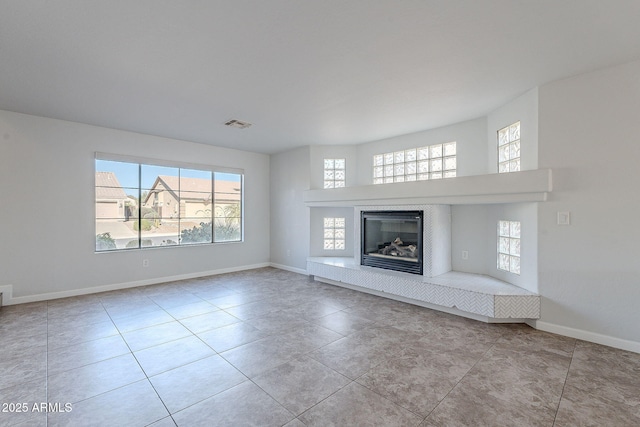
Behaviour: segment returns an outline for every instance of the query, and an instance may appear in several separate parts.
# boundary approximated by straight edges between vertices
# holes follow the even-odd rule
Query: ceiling
[[[550,81],[640,58],[640,0],[235,0],[90,0],[0,0],[0,109],[257,152],[273,153],[304,145],[327,144],[355,144],[428,129],[480,117],[530,89]],[[253,123],[248,129],[235,129],[223,125],[232,118]]]

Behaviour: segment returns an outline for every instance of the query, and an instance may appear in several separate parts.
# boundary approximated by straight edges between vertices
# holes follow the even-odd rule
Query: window
[[[519,121],[498,131],[498,169],[499,173],[504,173],[520,171],[520,123]]]
[[[324,250],[345,250],[345,218],[324,218]]]
[[[345,187],[345,159],[324,159],[324,189],[334,188],[338,188]]]
[[[457,168],[456,151],[456,141],[443,144],[437,144],[429,146],[381,154],[373,155],[373,183],[377,184],[447,178],[455,177]]]
[[[521,225],[519,221],[507,221],[501,220],[498,224],[498,262],[497,269],[520,275],[520,265],[521,243],[520,239],[521,235]]]
[[[211,170],[138,163],[108,159],[96,158],[95,165],[95,227],[97,252],[124,249],[136,249],[144,247],[187,245],[220,242],[236,242],[242,240],[242,197],[243,177],[242,173],[215,171]]]

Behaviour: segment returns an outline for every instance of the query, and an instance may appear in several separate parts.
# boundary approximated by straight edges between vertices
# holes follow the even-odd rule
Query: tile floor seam
[[[567,371],[565,378],[556,409],[552,426],[555,426],[562,401],[565,389],[569,376],[571,369],[571,365],[573,364],[575,355],[575,351],[577,347],[578,342],[577,338],[574,342],[573,349],[571,355],[571,359]]]
[[[475,362],[460,378],[456,383],[438,403],[426,416],[423,421],[424,422],[442,403],[446,400],[449,395],[464,379],[473,369],[497,344],[497,343],[504,334],[501,334],[494,342]]]

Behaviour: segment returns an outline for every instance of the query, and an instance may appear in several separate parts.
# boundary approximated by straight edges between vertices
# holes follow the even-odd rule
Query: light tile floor
[[[3,307],[0,315],[0,426],[245,426],[475,426],[640,426],[640,355],[538,331],[523,325],[496,325],[486,324],[362,293],[311,281],[306,276],[269,268],[31,304]]]

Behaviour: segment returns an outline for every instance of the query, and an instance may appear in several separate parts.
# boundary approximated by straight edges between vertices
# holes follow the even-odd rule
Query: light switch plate
[[[570,212],[566,211],[567,212],[557,212],[557,224],[560,225],[570,225]]]

